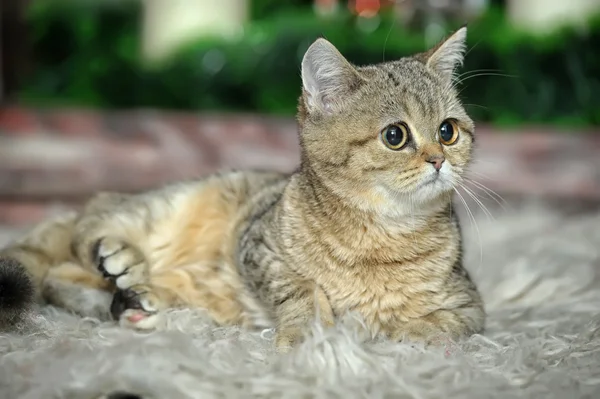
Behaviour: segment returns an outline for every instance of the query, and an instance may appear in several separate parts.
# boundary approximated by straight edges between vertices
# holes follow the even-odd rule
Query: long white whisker
[[[462,105],[467,106],[469,106],[478,107],[482,109],[488,110],[489,108],[490,107],[486,107],[481,105],[469,103],[465,103]]]
[[[481,208],[488,218],[488,220],[496,220],[488,209],[483,203],[476,195],[475,193],[463,184],[458,183],[460,186],[478,205]]]
[[[480,263],[479,267],[481,267],[483,263],[483,246],[482,244],[480,231],[477,224],[475,217],[468,206],[467,202],[457,189],[453,186],[454,191],[457,193],[465,208],[468,214],[473,226],[474,226],[477,232],[478,240],[480,248]]]
[[[457,82],[457,86],[468,80],[472,78],[484,76],[494,76],[501,77],[518,78],[518,76],[499,73],[488,72],[484,73],[478,73],[467,76],[463,78]]]
[[[519,78],[518,76],[512,75],[493,73],[482,73],[480,74],[474,74],[466,77],[453,83],[453,87],[457,90],[459,95],[463,94],[461,93],[469,86],[465,86],[459,90],[458,86],[462,85],[465,81],[475,77],[488,76],[506,77],[511,78]]]
[[[468,70],[460,74],[458,74],[458,77],[460,77],[471,74],[483,72],[497,72],[499,73],[503,71],[499,69],[495,69],[483,68],[481,69]]]
[[[392,31],[394,29],[396,22],[397,18],[394,18],[385,39],[382,54],[382,59],[384,63],[385,61],[385,53],[388,41]],[[400,1],[401,2],[404,0]]]
[[[465,57],[468,56],[468,55],[476,46],[480,44],[482,40],[480,40],[472,46],[465,54]]]
[[[489,175],[479,172],[474,171],[472,168],[468,171],[468,174],[487,180],[493,180]],[[472,165],[475,166],[477,165]]]
[[[503,197],[493,190],[481,183],[477,181],[472,179],[466,178],[466,180],[474,185],[481,190],[497,203],[505,211],[508,209],[504,206],[510,206],[507,202]]]

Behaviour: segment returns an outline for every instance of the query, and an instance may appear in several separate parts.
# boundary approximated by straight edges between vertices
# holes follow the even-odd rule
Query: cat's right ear
[[[309,111],[318,110],[330,114],[335,112],[341,105],[344,99],[358,87],[362,79],[356,70],[331,43],[319,37],[307,50],[302,61],[302,69],[301,73],[306,102]]]
[[[439,43],[432,49],[425,53],[426,61],[426,65],[433,70],[437,72],[442,76],[448,79],[452,79],[455,71],[463,62],[466,48],[467,26],[465,25],[459,29],[447,38]]]

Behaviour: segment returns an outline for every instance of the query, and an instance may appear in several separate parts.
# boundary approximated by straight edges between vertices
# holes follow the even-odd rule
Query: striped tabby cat
[[[161,310],[177,307],[203,308],[218,324],[251,328],[276,327],[276,347],[285,351],[299,342],[314,318],[328,326],[349,310],[364,318],[367,335],[428,343],[444,338],[458,339],[483,331],[485,316],[482,300],[461,261],[461,234],[450,196],[471,161],[474,125],[459,101],[452,76],[463,59],[467,27],[463,27],[429,51],[387,63],[358,67],[350,64],[329,41],[320,38],[309,47],[302,61],[303,90],[299,102],[298,116],[302,163],[293,174],[246,171],[222,172],[196,181],[182,182],[141,194],[102,193],[91,199],[82,211],[47,221],[1,252],[0,292],[4,324],[9,324],[26,310],[28,288],[33,288],[33,297],[86,315],[99,316],[110,313],[123,326],[141,329],[155,329]]]

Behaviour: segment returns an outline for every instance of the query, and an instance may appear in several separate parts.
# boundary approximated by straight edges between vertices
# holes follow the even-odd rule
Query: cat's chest
[[[421,317],[436,309],[442,301],[445,282],[452,264],[457,255],[451,245],[398,259],[385,261],[370,259],[343,264],[330,258],[324,261],[319,273],[315,276],[318,284],[325,291],[335,315],[340,316],[349,311],[358,313],[373,332],[384,330],[391,324],[401,323],[411,319]]]

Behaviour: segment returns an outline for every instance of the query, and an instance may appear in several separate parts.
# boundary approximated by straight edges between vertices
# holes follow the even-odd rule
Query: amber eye
[[[459,129],[455,121],[451,119],[447,119],[440,125],[439,132],[440,142],[445,145],[451,145],[455,143],[458,139],[459,135]]]
[[[386,128],[382,130],[381,135],[383,143],[389,148],[393,150],[400,150],[408,143],[409,139],[409,131],[407,126],[402,123],[387,126]]]

